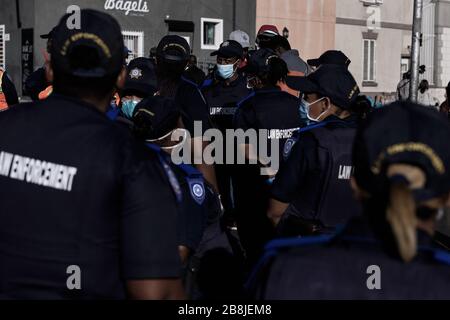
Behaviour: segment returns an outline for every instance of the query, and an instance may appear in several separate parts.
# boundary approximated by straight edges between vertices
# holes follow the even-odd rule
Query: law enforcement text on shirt
[[[13,154],[2,151],[0,153],[0,175],[28,183],[70,192],[72,189],[74,178],[77,172],[77,168],[31,158]]]

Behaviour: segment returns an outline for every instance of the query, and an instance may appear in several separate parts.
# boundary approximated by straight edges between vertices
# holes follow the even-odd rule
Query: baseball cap
[[[137,130],[140,130],[139,135],[146,139],[157,139],[167,134],[176,128],[181,114],[180,109],[173,99],[170,99],[166,97],[157,96],[153,96],[143,100],[136,106],[136,110],[133,117],[133,121]]]
[[[277,58],[279,59],[278,55],[272,50],[267,48],[262,48],[262,49],[250,51],[249,54],[248,64],[245,68],[245,72],[249,74],[261,74],[269,71],[269,63],[271,59]]]
[[[372,112],[363,123],[356,136],[353,153],[353,161],[355,165],[354,175],[359,187],[372,194],[383,191],[385,184],[387,166],[393,164],[409,164],[420,168],[426,174],[426,182],[423,188],[413,192],[416,201],[420,202],[444,195],[450,190],[450,140],[442,138],[450,135],[450,125],[446,117],[442,117],[437,111],[406,101],[394,103],[386,107]]]
[[[235,58],[233,57],[242,58],[243,56],[243,49],[241,45],[236,41],[232,40],[228,40],[228,41],[223,42],[218,50],[211,53],[211,56],[220,56],[226,58]]]
[[[356,81],[346,67],[339,65],[324,64],[320,66],[306,77],[290,77],[285,80],[288,86],[303,93],[316,93],[322,96],[327,97],[337,106],[343,109],[349,109],[355,101],[360,91]]]
[[[163,37],[159,43],[157,47],[157,51],[156,52],[157,56],[167,61],[178,62],[187,61],[190,56],[190,47],[187,41],[183,38],[177,35],[168,35]]]
[[[140,57],[142,58],[137,58],[131,61],[127,67],[127,76],[124,88],[123,87],[122,92],[127,92],[134,91],[139,93],[145,97],[153,95],[156,91],[157,83],[156,75],[154,66],[148,58]]]
[[[306,62],[311,66],[313,66],[317,67],[323,64],[329,64],[342,65],[348,67],[352,61],[341,51],[334,50],[330,50],[325,52],[318,58],[316,59],[310,59]]]
[[[102,12],[90,9],[81,9],[80,14],[81,18],[80,29],[69,29],[67,20],[71,15],[66,15],[62,18],[57,26],[52,33],[51,54],[51,62],[55,69],[65,74],[83,78],[101,78],[107,76],[113,76],[118,75],[124,64],[125,54],[123,39],[120,26],[116,20],[111,16]]]
[[[241,30],[236,30],[232,32],[231,32],[229,36],[229,40],[233,40],[238,42],[242,47],[243,48],[249,48],[250,46],[250,39],[249,35],[245,32]]]
[[[46,34],[44,34],[40,35],[40,38],[43,39],[51,39],[53,34],[55,31],[56,27],[54,27]]]

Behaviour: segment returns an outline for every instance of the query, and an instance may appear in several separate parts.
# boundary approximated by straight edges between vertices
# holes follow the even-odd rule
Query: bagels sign
[[[147,3],[147,1],[140,0],[136,1],[111,0],[106,0],[104,5],[104,9],[107,10],[114,10],[123,11],[125,15],[129,15],[131,13],[148,13],[149,11]]]

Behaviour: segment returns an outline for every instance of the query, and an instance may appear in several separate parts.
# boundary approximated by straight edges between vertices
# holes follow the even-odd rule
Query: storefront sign
[[[113,10],[124,11],[124,15],[129,15],[131,13],[148,13],[149,11],[147,1],[141,0],[132,1],[116,0],[105,0],[104,10]]]

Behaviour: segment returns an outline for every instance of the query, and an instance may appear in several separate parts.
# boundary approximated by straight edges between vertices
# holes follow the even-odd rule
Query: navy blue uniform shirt
[[[308,209],[298,207],[304,211],[313,210],[317,207],[317,202],[320,198],[322,187],[324,181],[323,173],[326,168],[321,168],[318,153],[318,143],[316,137],[307,131],[300,133],[297,142],[293,145],[287,160],[283,162],[281,167],[277,174],[271,190],[271,197],[283,203],[292,203],[307,189],[308,193],[318,195],[311,198],[309,204],[307,205]],[[332,130],[336,128],[357,128],[357,123],[356,116],[351,116],[343,121],[335,116],[331,116],[326,119],[327,123],[325,127]]]
[[[127,128],[112,122],[93,106],[74,99],[57,95],[53,95],[44,101],[21,105],[0,114],[0,234],[0,298],[33,299],[120,299],[126,297],[125,280],[179,278],[181,269],[176,240],[176,202],[166,177],[154,153],[134,141]],[[66,271],[69,266],[78,266],[81,271],[81,290],[68,290],[66,283],[69,276]]]
[[[388,255],[374,236],[368,224],[362,219],[354,219],[343,232],[330,240],[324,240],[324,236],[301,239],[289,239],[286,243],[278,242],[276,253],[272,250],[273,258],[266,260],[271,263],[269,269],[259,274],[257,298],[272,300],[337,299],[450,299],[450,256],[448,252],[441,251],[434,245],[430,236],[418,230],[418,240],[419,252],[412,262],[406,263],[394,256]]]
[[[209,114],[215,126],[223,132],[227,129],[233,129],[233,119],[237,109],[238,104],[251,93],[251,90],[247,88],[247,82],[245,77],[239,75],[237,79],[227,84],[224,80],[211,83],[210,85],[203,88],[203,92],[209,107]]]

